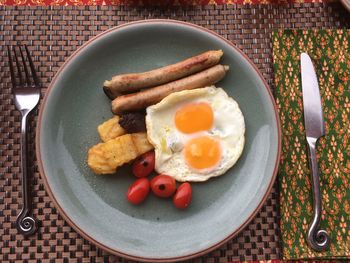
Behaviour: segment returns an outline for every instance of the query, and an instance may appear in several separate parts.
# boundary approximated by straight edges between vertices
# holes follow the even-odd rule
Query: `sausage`
[[[113,77],[112,80],[108,80],[104,82],[104,91],[109,98],[113,99],[119,95],[136,91],[146,88],[152,87],[166,83],[197,73],[218,63],[223,54],[222,50],[211,50],[177,63],[142,73],[135,73],[118,75]]]
[[[229,68],[229,66],[224,66],[220,64],[190,76],[159,86],[134,93],[120,96],[112,101],[112,112],[116,114],[127,111],[136,111],[157,103],[170,94],[179,91],[187,89],[191,89],[200,88],[212,85],[217,82],[221,80],[225,75]]]

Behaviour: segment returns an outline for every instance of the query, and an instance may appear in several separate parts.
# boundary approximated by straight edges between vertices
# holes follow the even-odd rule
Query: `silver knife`
[[[305,129],[308,146],[310,169],[312,173],[313,204],[313,220],[310,225],[307,238],[308,243],[314,250],[319,251],[326,250],[329,246],[329,236],[325,230],[318,229],[321,216],[322,205],[320,189],[319,176],[316,152],[316,146],[317,140],[325,134],[325,130],[321,99],[316,73],[312,61],[308,54],[302,52],[301,57],[301,72],[302,88],[304,112]]]

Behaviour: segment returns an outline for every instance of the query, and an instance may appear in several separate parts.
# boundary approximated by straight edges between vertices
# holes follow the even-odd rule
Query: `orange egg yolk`
[[[192,133],[207,130],[211,128],[213,124],[214,116],[213,111],[211,107],[208,103],[204,103],[193,103],[182,106],[175,114],[175,124],[178,130],[184,133]]]
[[[200,136],[202,137],[197,137],[190,140],[186,143],[184,150],[185,160],[187,161],[188,165],[195,169],[204,169],[213,167],[217,165],[221,158],[221,148],[219,143],[216,139],[206,136]]]

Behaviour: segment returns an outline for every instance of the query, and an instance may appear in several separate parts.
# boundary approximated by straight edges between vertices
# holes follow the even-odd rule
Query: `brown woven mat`
[[[15,110],[11,98],[9,72],[5,49],[5,45],[12,45],[21,42],[29,45],[39,70],[42,83],[47,86],[59,67],[68,56],[89,38],[111,27],[130,21],[152,18],[169,18],[187,21],[212,29],[235,43],[252,59],[272,87],[271,31],[275,28],[311,28],[350,27],[350,17],[338,3],[328,5],[322,4],[269,5],[253,6],[218,6],[192,7],[169,9],[118,7],[41,7],[34,8],[24,7],[0,7],[0,100],[1,104],[0,117],[0,262],[23,260],[45,262],[63,261],[92,262],[119,262],[124,260],[107,254],[82,238],[61,218],[46,193],[35,165],[34,170],[33,188],[34,216],[40,220],[41,224],[38,234],[27,239],[18,234],[15,225],[16,216],[21,209],[21,186],[19,170],[19,128],[19,113]],[[245,230],[220,248],[205,256],[193,261],[200,262],[221,262],[251,260],[277,259],[281,258],[278,218],[278,190],[275,186],[266,203],[258,215]],[[34,119],[31,126],[31,142],[34,150]]]

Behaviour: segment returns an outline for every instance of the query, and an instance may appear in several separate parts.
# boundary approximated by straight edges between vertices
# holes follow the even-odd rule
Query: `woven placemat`
[[[213,30],[232,41],[248,55],[258,67],[271,86],[273,80],[270,31],[275,28],[338,28],[350,26],[350,17],[339,3],[329,4],[266,5],[252,6],[231,5],[177,8],[171,9],[119,7],[97,7],[93,6],[77,7],[0,7],[0,103],[0,258],[0,262],[22,260],[45,262],[63,261],[84,262],[126,262],[122,258],[110,255],[91,244],[78,235],[59,215],[46,193],[33,156],[33,191],[34,215],[41,223],[38,233],[34,236],[26,239],[16,232],[15,221],[21,207],[21,186],[19,168],[20,117],[12,102],[10,79],[5,46],[24,42],[29,45],[40,72],[41,81],[46,88],[60,66],[68,56],[88,39],[109,28],[130,21],[153,18],[169,18],[191,22]],[[196,262],[220,262],[277,259],[281,258],[278,217],[278,190],[276,185],[262,209],[253,221],[239,235],[208,255],[194,260]],[[34,130],[36,118],[33,118],[30,127],[31,149],[34,150]]]

